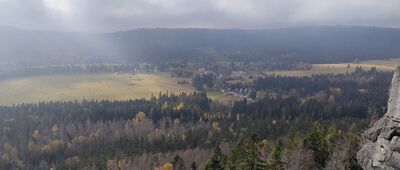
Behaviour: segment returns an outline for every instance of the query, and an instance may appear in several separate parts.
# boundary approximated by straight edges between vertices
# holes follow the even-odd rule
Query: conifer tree
[[[214,151],[214,153],[208,161],[205,167],[205,170],[224,170],[225,168],[225,156],[222,152],[221,148],[218,146],[217,146]]]
[[[278,141],[277,145],[273,148],[272,152],[267,164],[267,169],[274,170],[280,169],[282,161],[281,163],[282,148],[283,146],[281,141]]]
[[[175,159],[171,162],[174,168],[174,170],[186,170],[185,163],[184,165],[184,160],[178,155],[177,155],[173,158]]]
[[[196,164],[196,162],[193,162],[191,165],[191,170],[197,170],[198,168]]]

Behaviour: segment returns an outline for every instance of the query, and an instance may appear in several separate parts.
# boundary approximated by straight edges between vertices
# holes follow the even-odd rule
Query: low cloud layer
[[[230,28],[241,28],[246,29],[317,25],[362,25],[388,27],[400,27],[400,0],[394,0],[270,0],[0,0],[0,25],[6,25],[26,29],[33,29],[63,31],[85,31],[106,32],[148,27],[173,27]]]

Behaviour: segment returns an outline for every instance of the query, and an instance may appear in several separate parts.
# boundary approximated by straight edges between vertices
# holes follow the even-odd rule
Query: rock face
[[[357,157],[358,161],[363,168],[367,170],[378,170],[382,169],[389,170],[395,170],[400,169],[400,68],[398,63],[397,69],[394,74],[391,82],[391,86],[389,92],[389,96],[387,113],[379,120],[375,123],[373,127],[365,132],[363,139],[363,144],[361,150],[357,152]]]

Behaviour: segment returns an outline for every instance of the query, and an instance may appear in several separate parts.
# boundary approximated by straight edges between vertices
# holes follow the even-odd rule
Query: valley
[[[183,92],[188,93],[192,92],[196,90],[191,83],[191,78],[179,76],[171,76],[175,73],[165,72],[137,72],[125,71],[113,72],[108,70],[97,72],[86,72],[82,74],[70,73],[66,70],[51,74],[44,74],[36,70],[39,74],[26,74],[31,70],[27,69],[19,72],[22,76],[11,78],[4,78],[0,80],[0,95],[5,96],[0,99],[0,105],[9,105],[27,103],[33,103],[53,101],[96,100],[124,100],[145,98],[149,99],[152,95],[156,96],[161,92],[163,93],[168,92],[178,94]],[[314,76],[322,74],[342,74],[354,72],[357,67],[368,70],[375,67],[378,71],[388,72],[392,71],[399,59],[387,59],[385,60],[369,60],[345,63],[327,64],[312,64],[310,69],[264,71],[261,75],[256,71],[241,71],[241,73],[235,73],[223,75],[222,80],[226,77],[234,77],[227,81],[231,84],[240,83],[250,83],[259,77],[274,75],[293,77]],[[219,85],[214,88],[210,88],[206,90],[208,97],[213,100],[219,101],[222,103],[231,105],[242,98],[232,89],[229,96],[226,85]],[[198,73],[197,67],[191,68],[186,68],[191,72]],[[90,65],[77,65],[76,67],[80,69],[90,67]],[[177,82],[188,82],[183,85]],[[51,66],[53,70],[57,66]],[[110,65],[115,67],[120,65]],[[46,68],[36,67],[41,69]],[[65,67],[59,67],[65,69]]]

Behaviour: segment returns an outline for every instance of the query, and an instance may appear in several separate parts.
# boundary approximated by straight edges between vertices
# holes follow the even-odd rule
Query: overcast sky
[[[0,0],[0,25],[6,25],[24,29],[54,30],[61,31],[84,31],[107,32],[141,28],[158,27],[181,28],[195,27],[200,28],[267,28],[316,25],[362,25],[388,27],[400,27],[400,0]]]

